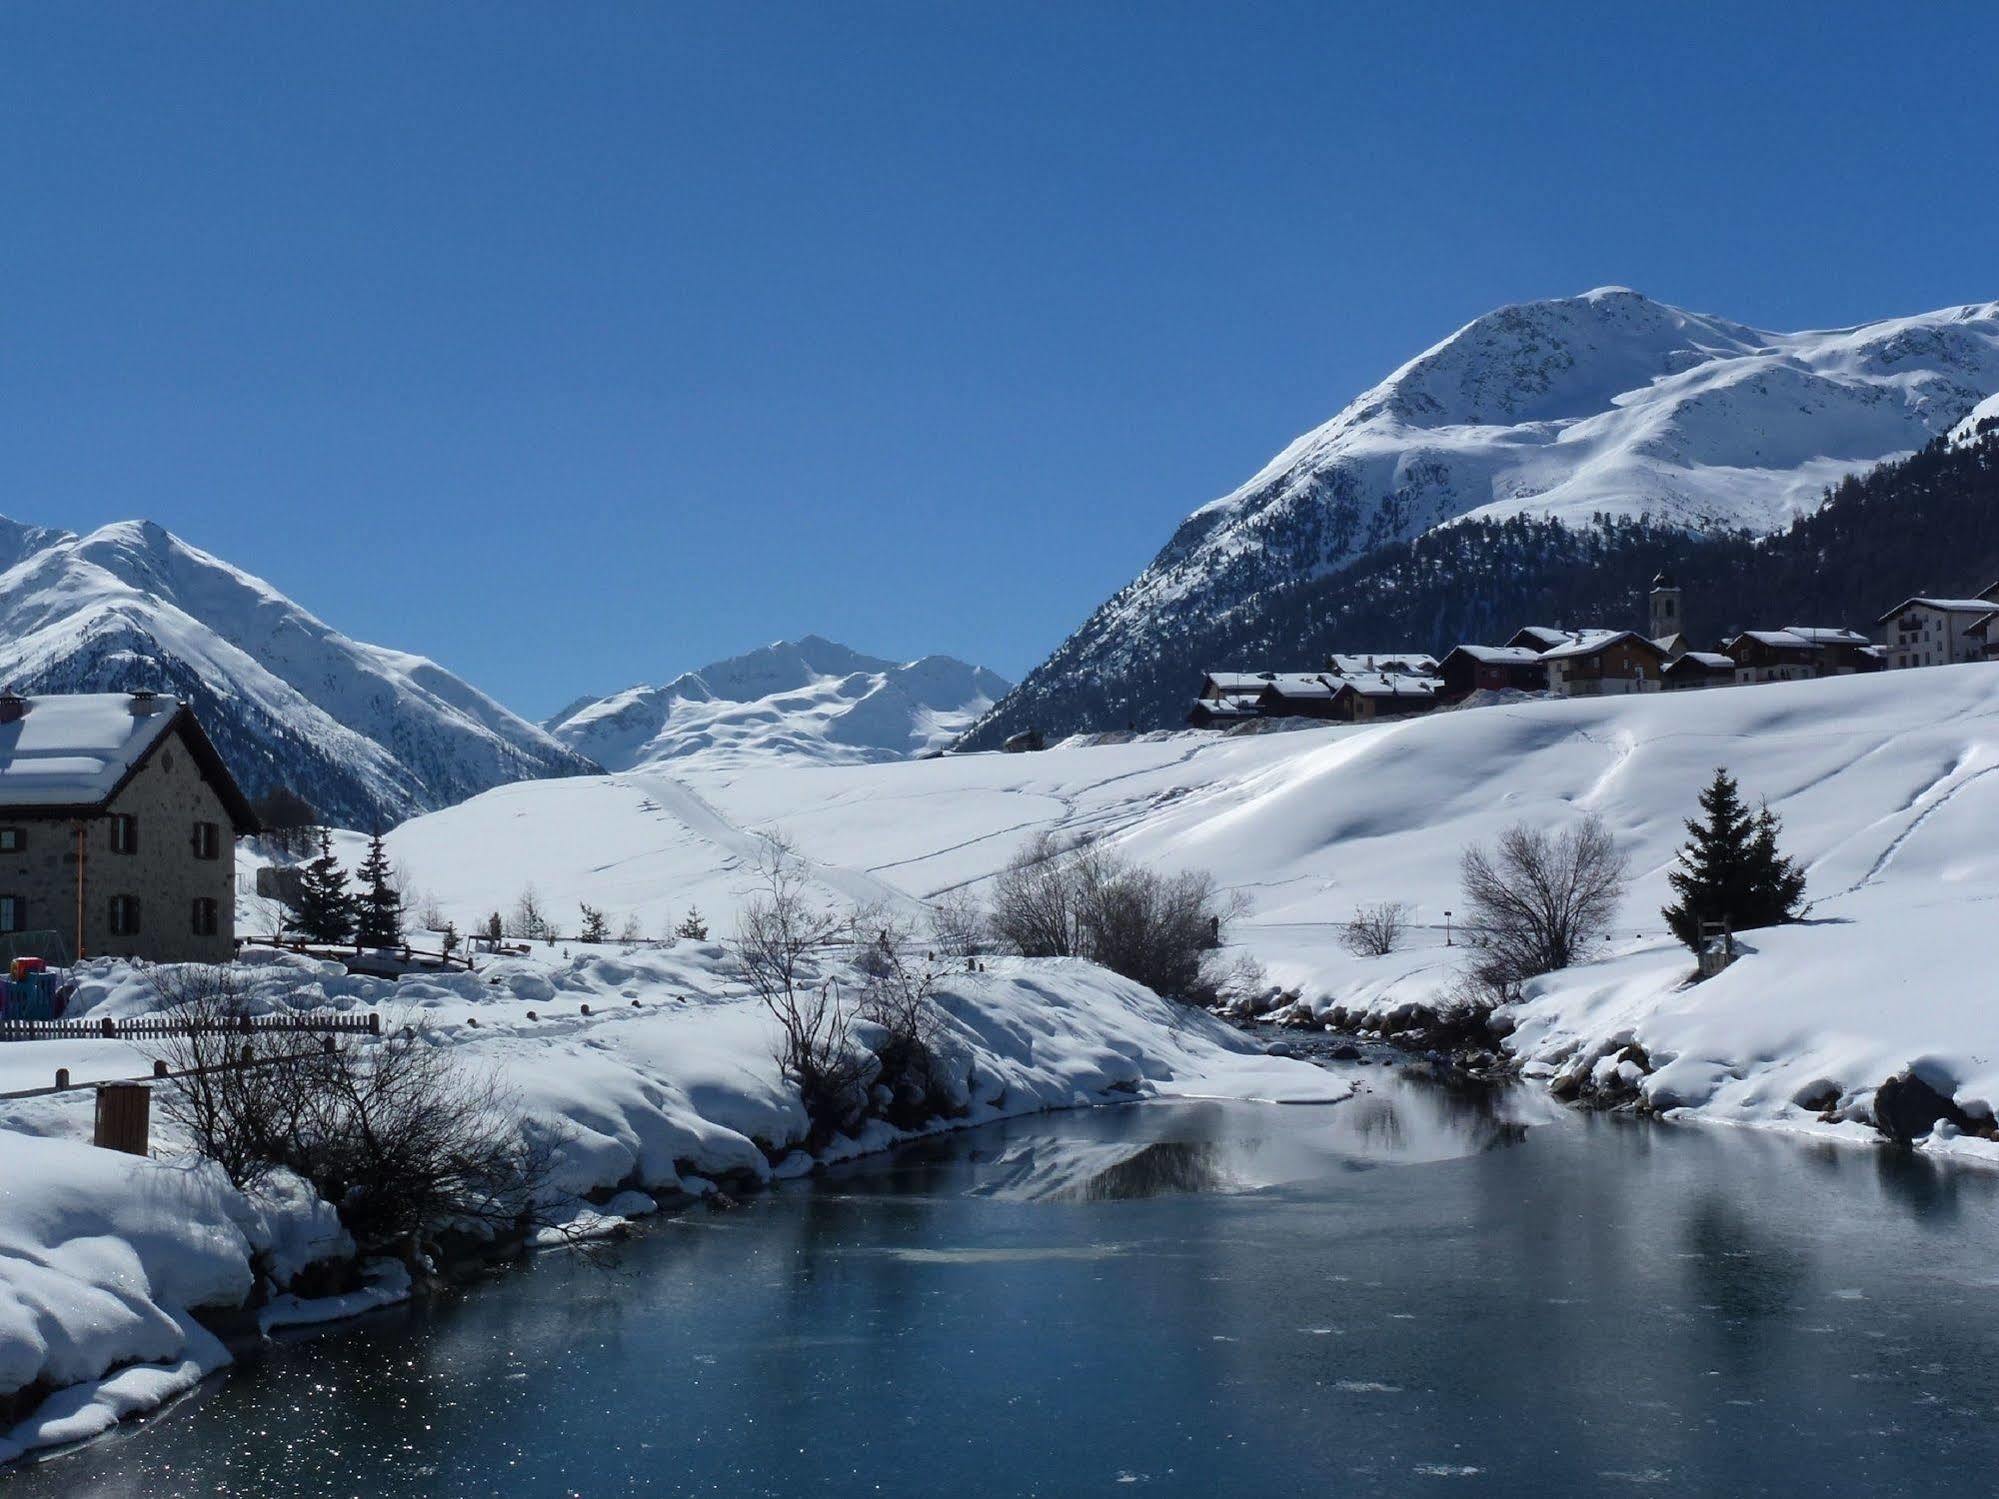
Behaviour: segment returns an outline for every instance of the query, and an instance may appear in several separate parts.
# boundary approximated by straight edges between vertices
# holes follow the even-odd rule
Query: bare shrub
[[[1410,916],[1410,906],[1401,902],[1384,902],[1358,907],[1352,919],[1341,929],[1340,942],[1347,951],[1356,956],[1386,956],[1400,947]]]
[[[912,929],[906,922],[892,920],[872,923],[857,1009],[858,1018],[881,1029],[882,1035],[873,1045],[879,1066],[873,1085],[887,1094],[886,1113],[891,1122],[906,1128],[954,1110],[939,1067],[937,1044],[941,1025],[934,998],[940,973],[935,959],[919,953]]]
[[[642,923],[636,913],[630,913],[624,919],[618,931],[617,940],[620,944],[627,946],[637,946],[645,941]]]
[[[749,985],[777,1021],[780,1029],[776,1058],[786,1078],[796,1086],[815,1132],[822,1137],[857,1120],[865,1102],[865,1083],[872,1063],[851,1041],[849,1011],[834,980],[819,980],[817,953],[838,938],[843,922],[811,900],[803,867],[791,845],[780,837],[767,838],[755,864],[757,886],[742,905],[732,952]]]
[[[153,1046],[174,1077],[163,1097],[162,1112],[238,1185],[252,1190],[277,1169],[295,1173],[333,1206],[363,1251],[408,1247],[422,1233],[448,1223],[474,1221],[506,1230],[532,1224],[547,1172],[546,1154],[523,1141],[520,1104],[492,1073],[466,1064],[420,1026],[399,1018],[383,1037],[244,1028],[249,1003],[227,970],[188,965],[152,971],[154,985],[182,1026]]]
[[[1525,980],[1570,966],[1585,954],[1588,944],[1606,933],[1623,895],[1627,860],[1602,819],[1590,814],[1557,836],[1523,823],[1506,829],[1491,852],[1476,845],[1465,850],[1461,860],[1461,877],[1476,975],[1491,993],[1511,999]]]
[[[941,957],[960,960],[977,957],[987,949],[989,925],[986,912],[976,897],[963,889],[944,893],[931,903],[928,937]]]
[[[992,930],[1001,943],[1024,956],[1082,956],[1166,995],[1205,1002],[1214,999],[1218,981],[1216,952],[1221,945],[1224,926],[1240,914],[1240,902],[1224,898],[1209,874],[1193,871],[1165,874],[1138,866],[1097,843],[1071,844],[1040,834],[995,878]]]
[[[555,941],[554,928],[534,885],[531,883],[523,887],[505,923],[505,935],[517,939]]]

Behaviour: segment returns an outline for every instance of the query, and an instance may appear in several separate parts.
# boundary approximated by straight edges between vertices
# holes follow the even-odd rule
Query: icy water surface
[[[592,1266],[559,1254],[428,1311],[395,1312],[271,1352],[153,1421],[0,1483],[21,1495],[700,1493],[721,1495],[1714,1494],[1990,1494],[1999,1480],[1999,1176],[1736,1133],[1557,1114],[1532,1094],[1460,1095],[1363,1067],[1371,1092],[1333,1109],[1159,1103],[1021,1121],[934,1142],[754,1199],[735,1212],[690,1211]]]

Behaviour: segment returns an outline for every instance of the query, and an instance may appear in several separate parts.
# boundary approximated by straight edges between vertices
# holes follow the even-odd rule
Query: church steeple
[[[1685,628],[1682,605],[1682,592],[1669,572],[1661,570],[1652,581],[1649,597],[1649,627],[1647,633],[1650,638],[1657,640],[1683,633]]]

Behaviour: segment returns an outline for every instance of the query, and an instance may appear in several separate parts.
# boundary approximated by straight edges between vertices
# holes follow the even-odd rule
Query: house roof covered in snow
[[[1812,644],[1820,646],[1845,645],[1864,647],[1871,644],[1869,637],[1859,632],[1839,627],[1810,627],[1793,624],[1783,627],[1785,633],[1800,637]]]
[[[1331,697],[1337,689],[1338,684],[1319,674],[1293,673],[1273,673],[1264,683],[1264,689],[1280,697],[1313,699]]]
[[[1355,674],[1342,678],[1338,684],[1341,691],[1351,691],[1363,697],[1379,697],[1428,698],[1434,696],[1440,684],[1436,678],[1422,675],[1388,673]]]
[[[179,731],[204,776],[215,786],[239,831],[254,831],[257,819],[190,709],[174,697],[135,693],[21,696],[0,694],[0,810],[46,815],[83,813],[103,808],[167,738]]]
[[[1462,654],[1472,660],[1489,665],[1537,665],[1543,659],[1541,650],[1526,646],[1496,646],[1465,644],[1454,648],[1445,659]]]
[[[1377,673],[1408,675],[1435,675],[1438,660],[1424,652],[1380,652],[1376,653],[1341,653],[1329,657],[1328,672],[1338,676],[1347,677]]]
[[[1623,640],[1635,641],[1657,654],[1665,654],[1654,642],[1632,631],[1591,630],[1575,633],[1577,638],[1542,653],[1541,660],[1571,659],[1595,654]]]
[[[1736,665],[1732,657],[1725,654],[1710,652],[1687,651],[1670,663],[1666,670],[1688,670],[1695,667],[1713,671],[1733,671]]]
[[[1969,599],[1928,596],[1917,596],[1906,599],[1877,617],[1876,623],[1884,623],[1911,607],[1922,607],[1946,613],[1963,613],[1982,614],[1991,612],[1995,608],[1994,600],[1973,598]]]
[[[1273,673],[1208,672],[1204,675],[1203,696],[1210,690],[1224,695],[1233,694],[1253,694],[1261,691],[1274,677]]]

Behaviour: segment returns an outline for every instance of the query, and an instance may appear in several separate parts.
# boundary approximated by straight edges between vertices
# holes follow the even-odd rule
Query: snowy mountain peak
[[[24,692],[122,691],[145,685],[190,701],[245,788],[254,795],[283,784],[302,794],[328,816],[350,825],[388,824],[512,780],[588,772],[595,767],[429,659],[355,641],[328,626],[268,583],[186,542],[153,521],[120,521],[83,536],[0,521],[0,677]]]
[[[662,686],[640,685],[600,699],[584,699],[550,723],[557,740],[613,771],[672,761],[717,765],[799,759],[827,763],[852,763],[902,758],[944,747],[1008,690],[1009,684],[988,670],[937,654],[904,663],[868,656],[815,634],[793,641],[780,641],[681,675]]]
[[[1195,510],[1140,575],[1111,598],[974,733],[971,743],[988,747],[1022,727],[1103,727],[1138,707],[1119,685],[1159,655],[1161,644],[1228,617],[1248,636],[1276,591],[1333,573],[1372,551],[1467,517],[1547,516],[1577,526],[1600,514],[1648,517],[1656,525],[1771,532],[1811,508],[1837,480],[1926,445],[1999,388],[1999,301],[1826,330],[1780,333],[1659,302],[1624,287],[1604,286],[1578,296],[1507,305],[1467,322],[1284,449],[1240,488]],[[1229,664],[1190,661],[1188,671]]]

